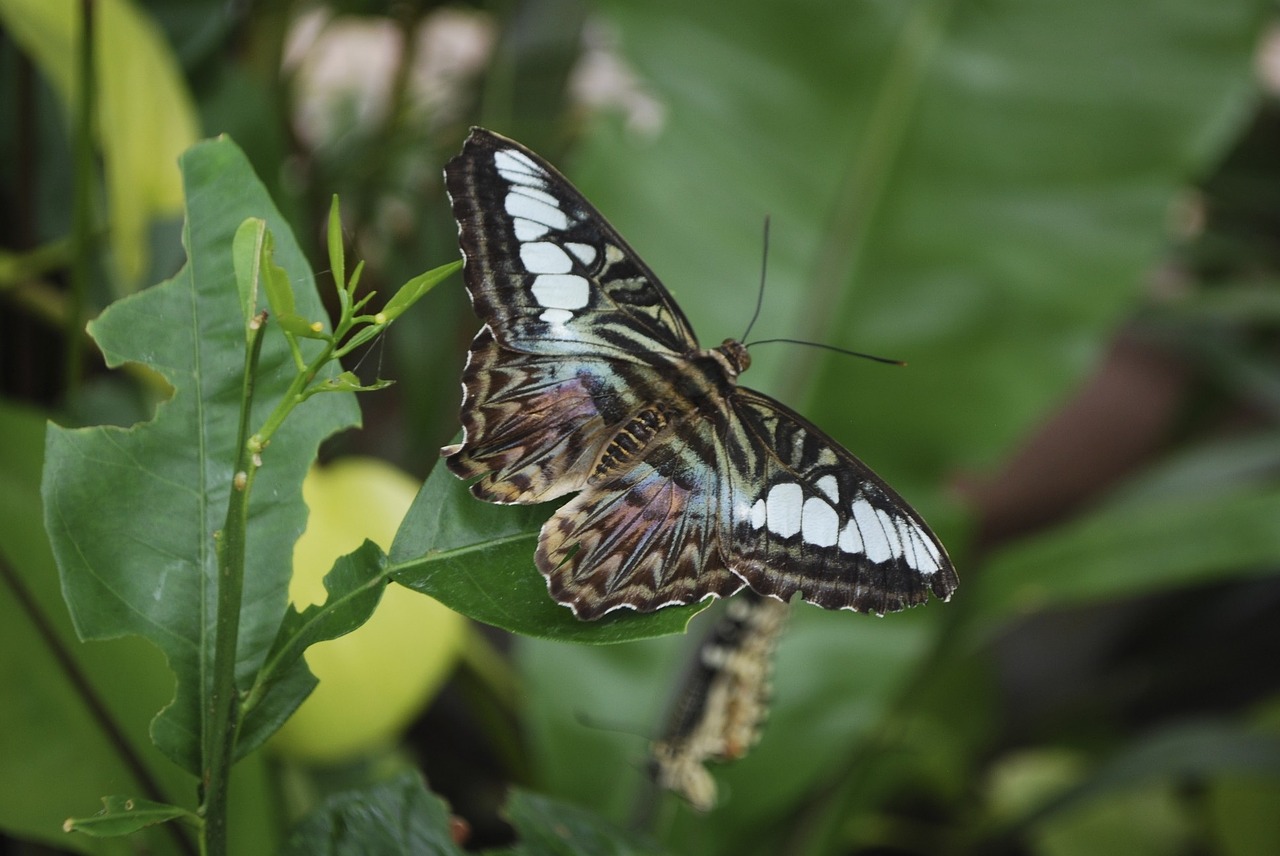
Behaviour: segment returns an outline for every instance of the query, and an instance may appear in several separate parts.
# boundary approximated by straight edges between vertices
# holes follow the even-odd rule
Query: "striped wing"
[[[944,548],[917,513],[868,467],[802,417],[768,397],[740,386],[730,398],[732,430],[727,434],[727,462],[734,507],[726,522],[723,560],[757,592],[787,600],[799,591],[804,600],[829,609],[846,609],[883,614],[926,602],[930,593],[947,600],[957,586],[957,576]]]
[[[503,347],[530,353],[608,357],[629,362],[642,361],[648,353],[681,354],[698,347],[686,318],[654,275],[610,225],[555,168],[519,144],[484,129],[474,128],[459,155],[446,164],[445,175],[465,262],[464,278],[476,313]]]
[[[600,403],[619,399],[625,381],[605,360],[580,357],[571,360],[509,350],[496,344],[491,328],[485,325],[473,340],[463,377],[464,401],[461,409],[464,442],[441,449],[447,465],[456,476],[468,480],[482,476],[469,488],[477,498],[496,503],[537,503],[581,489],[602,445],[611,437],[610,423],[620,417],[602,411]]]
[[[653,366],[698,346],[688,323],[665,289],[610,225],[554,168],[523,146],[479,127],[471,132],[460,154],[446,165],[445,176],[465,260],[464,276],[474,309],[485,325],[472,343],[463,380],[463,442],[441,449],[452,472],[464,479],[482,476],[470,489],[478,498],[500,503],[535,503],[580,489],[595,459],[615,431],[642,402],[661,372]]]
[[[691,603],[712,595],[726,596],[740,590],[744,581],[728,569],[720,550],[721,523],[726,513],[724,482],[717,468],[707,464],[715,458],[719,441],[714,420],[693,419],[676,421],[665,427],[644,449],[643,456],[626,467],[609,468],[605,476],[592,478],[579,495],[559,509],[543,526],[535,559],[548,581],[549,592],[560,603],[570,607],[579,618],[590,620],[623,606],[647,613],[668,605]]]
[[[796,595],[821,607],[883,614],[925,602],[930,594],[949,599],[958,579],[940,543],[913,509],[866,466],[804,419],[766,396],[739,386],[717,412],[695,414],[672,423],[643,450],[642,458],[603,479],[589,478],[580,494],[560,509],[543,528],[536,557],[554,598],[588,620],[623,606],[643,611],[734,593],[745,583],[757,593],[787,601]]]

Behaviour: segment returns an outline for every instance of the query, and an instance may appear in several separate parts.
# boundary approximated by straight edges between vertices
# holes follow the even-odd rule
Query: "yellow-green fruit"
[[[464,619],[432,599],[393,583],[389,585],[370,620],[348,635],[308,648],[304,658],[321,683],[271,741],[273,750],[303,760],[334,763],[372,751],[394,740],[445,681],[457,658],[467,631]],[[296,545],[290,597],[299,609],[325,600],[323,578],[338,557],[355,549],[367,538],[387,549],[418,488],[418,483],[390,465],[375,459],[350,457],[323,468],[313,468],[303,483],[303,496],[310,510],[307,529]]]

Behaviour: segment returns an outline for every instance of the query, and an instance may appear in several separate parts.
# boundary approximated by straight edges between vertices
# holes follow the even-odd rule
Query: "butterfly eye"
[[[739,341],[732,339],[725,339],[718,349],[729,361],[734,370],[734,374],[740,374],[746,371],[751,366],[751,357],[746,347]]]

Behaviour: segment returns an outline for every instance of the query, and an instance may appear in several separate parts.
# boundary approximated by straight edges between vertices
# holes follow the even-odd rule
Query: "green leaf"
[[[327,244],[330,269],[340,292],[346,292],[345,275],[345,255],[338,194],[333,194],[328,217],[327,236]]]
[[[1280,779],[1280,738],[1221,722],[1193,722],[1169,726],[1131,744],[1103,763],[1087,777],[1033,809],[1004,831],[1009,835],[1033,827],[1080,805],[1108,799],[1116,794],[1155,782],[1195,780],[1224,775],[1259,775]]]
[[[956,595],[975,599],[967,617],[975,639],[985,639],[1011,617],[1035,610],[1100,599],[1122,597],[1224,578],[1272,574],[1280,559],[1280,486],[1246,487],[1242,489],[1107,506],[1084,518],[1017,543],[993,556],[969,592]]]
[[[194,813],[180,807],[133,797],[108,796],[102,798],[103,809],[92,817],[68,819],[63,826],[66,832],[79,832],[96,837],[112,837],[128,835],[146,827],[178,819],[197,824],[203,822]]]
[[[315,340],[327,340],[331,335],[324,325],[309,318],[293,312],[275,314],[275,320],[282,329],[295,336]]]
[[[134,360],[157,369],[174,388],[173,398],[158,409],[155,420],[126,429],[97,427],[74,430],[49,427],[43,485],[45,518],[75,627],[83,640],[143,635],[162,649],[178,679],[174,701],[153,721],[152,737],[167,755],[189,772],[199,770],[201,713],[207,706],[218,574],[212,534],[222,526],[232,483],[245,340],[233,260],[234,234],[247,217],[263,217],[276,239],[276,258],[303,283],[312,281],[304,256],[240,150],[226,138],[198,144],[181,159],[188,203],[184,240],[189,261],[173,279],[112,305],[90,327],[110,366]],[[304,527],[306,513],[299,487],[321,439],[357,421],[354,401],[348,396],[324,396],[297,409],[262,454],[263,463],[250,504],[245,593],[240,623],[238,682],[247,688],[275,639],[285,609],[293,543]],[[287,387],[295,371],[284,337],[268,337],[263,353],[252,422],[260,425]],[[303,311],[324,317],[318,298],[309,286],[296,292]]]
[[[376,391],[391,386],[395,382],[388,380],[379,380],[369,384],[363,384],[355,374],[349,371],[345,371],[308,391],[310,392],[333,392],[337,391],[350,392],[363,392]]]
[[[1220,776],[1208,785],[1207,801],[1212,828],[1216,834],[1217,844],[1210,850],[1225,856],[1271,856],[1275,841],[1280,841],[1280,776],[1273,776],[1268,781],[1252,775]]]
[[[285,856],[400,856],[412,853],[427,856],[463,856],[464,851],[453,842],[450,832],[449,815],[445,804],[427,790],[417,772],[406,772],[391,780],[335,795],[305,817],[291,834],[281,852]]]
[[[391,322],[414,304],[439,283],[462,268],[462,261],[458,260],[435,268],[409,280],[388,300],[381,313],[384,317],[384,323]]]
[[[316,643],[340,637],[358,628],[371,616],[386,586],[385,557],[380,548],[369,540],[356,551],[340,558],[323,581],[328,595],[323,604],[311,605],[301,612],[290,606],[258,679],[250,693],[237,751],[239,755],[247,754],[273,734],[318,683],[302,658],[305,649]]]
[[[275,263],[275,240],[270,230],[266,230],[259,248],[258,268],[272,314],[284,324],[286,319],[296,318],[294,295],[288,272]]]
[[[233,240],[233,263],[241,304],[241,308],[246,327],[246,340],[250,340],[249,322],[257,313],[257,297],[262,276],[260,267],[268,235],[265,221],[260,218],[247,218],[237,230]]]
[[[739,3],[731,22],[715,4],[614,2],[604,4],[639,80],[634,124],[598,119],[575,151],[569,174],[665,281],[705,342],[739,334],[749,319],[759,277],[761,221],[773,217],[765,311],[753,337],[790,336],[905,359],[910,366],[893,370],[818,351],[777,345],[756,349],[745,384],[779,396],[848,445],[935,520],[951,474],[998,461],[1095,366],[1117,323],[1146,293],[1150,267],[1169,240],[1169,208],[1189,181],[1215,163],[1253,109],[1255,48],[1269,14],[1267,0],[1173,0],[1030,2],[979,7],[959,2]]]
[[[655,856],[665,852],[654,843],[623,832],[597,815],[582,809],[522,790],[514,790],[504,812],[516,830],[519,842],[514,852],[519,856]]]
[[[683,632],[690,618],[709,605],[705,602],[642,615],[623,608],[592,622],[581,621],[549,597],[544,579],[532,562],[539,528],[552,509],[547,506],[499,506],[478,500],[443,466],[436,466],[431,473],[401,525],[390,551],[390,573],[393,580],[434,598],[473,619],[528,636],[592,644],[606,644]]]

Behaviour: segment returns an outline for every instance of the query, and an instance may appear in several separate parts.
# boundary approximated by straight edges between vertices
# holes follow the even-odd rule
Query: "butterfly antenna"
[[[883,357],[825,344],[786,338],[775,338],[748,343],[745,347],[754,347],[761,344],[786,343],[799,345],[822,349],[849,356],[859,357],[886,364],[900,366],[907,366],[906,361]]]
[[[755,310],[751,320],[744,334],[739,341],[745,342],[761,313],[762,309],[768,258],[770,230],[770,218],[767,214],[764,219],[763,234],[763,245],[762,264],[760,282]]]

